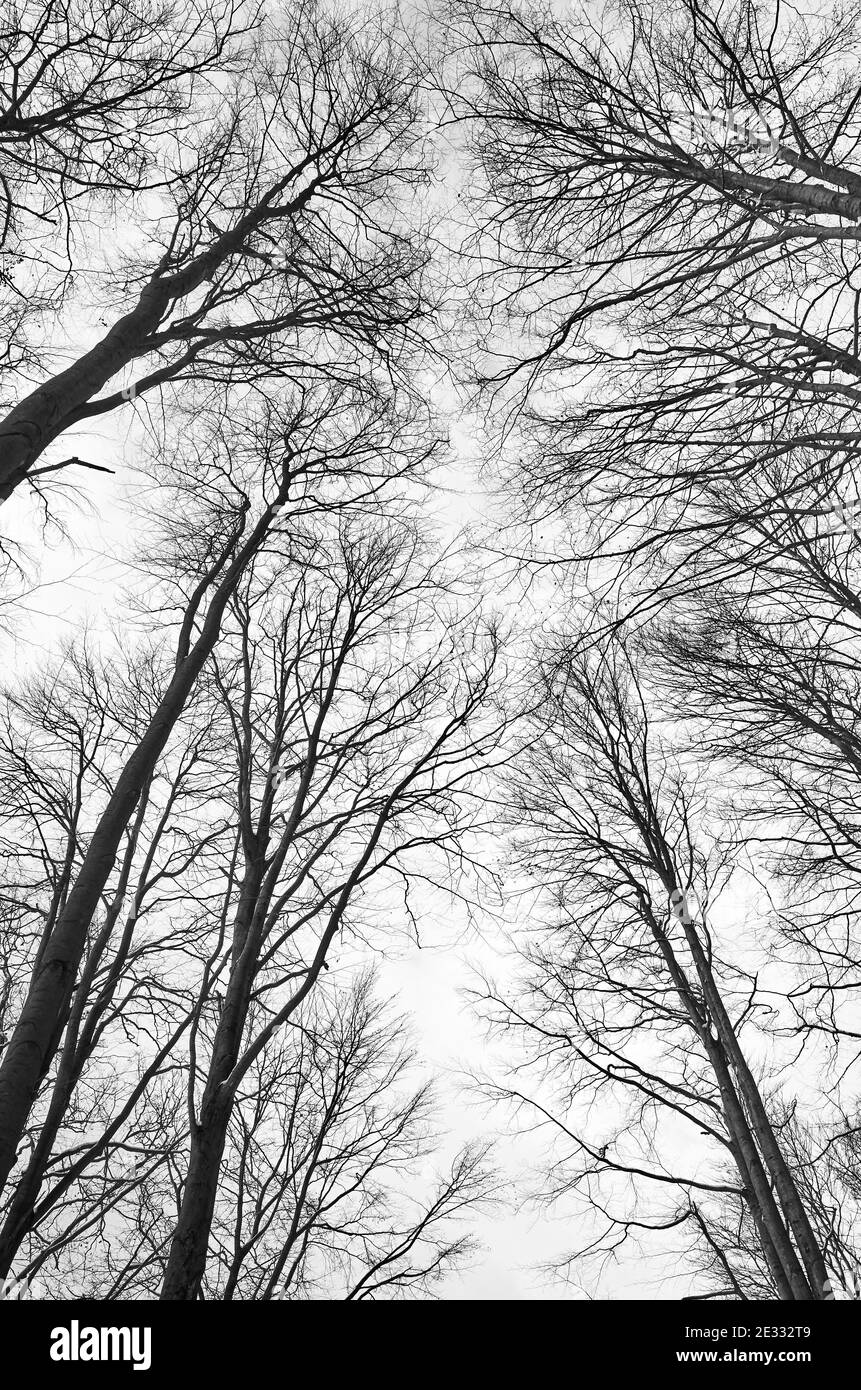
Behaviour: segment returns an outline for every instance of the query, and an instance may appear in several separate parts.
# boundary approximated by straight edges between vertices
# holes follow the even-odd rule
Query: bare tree
[[[86,228],[93,216],[164,185],[157,153],[174,130],[192,120],[197,93],[237,70],[244,38],[255,23],[254,7],[227,2],[203,6],[190,0],[175,3],[142,3],[122,9],[101,0],[45,0],[9,0],[0,27],[3,114],[0,123],[0,311],[6,338],[3,368],[7,375],[41,371],[39,318],[48,311],[59,312],[85,262]]]
[[[858,33],[856,16],[803,17],[778,5],[626,2],[554,15],[527,6],[456,10],[454,24],[473,79],[453,96],[470,132],[477,168],[477,281],[498,313],[481,376],[505,407],[513,448],[506,482],[517,524],[502,543],[546,574],[553,608],[583,602],[584,590],[608,599],[598,613],[605,637],[660,610],[662,622],[636,656],[649,664],[653,708],[676,722],[699,756],[685,755],[723,817],[725,830],[771,898],[762,947],[782,1004],[771,1038],[789,1039],[817,1064],[825,1097],[856,1061],[857,929],[857,552],[858,142]],[[824,1158],[811,1175],[788,1150],[784,1161],[800,1199],[795,1226],[764,1149],[793,1146],[778,1098],[761,1088],[761,1108],[743,1071],[731,1078],[797,1248],[815,1297],[827,1296],[820,1258],[832,1249],[817,1185],[828,1182]],[[723,1235],[746,1209],[743,1244],[757,1230],[760,1289],[781,1287],[746,1195],[724,1201]],[[697,1215],[673,1211],[733,1285],[713,1220],[721,1205],[696,1201]],[[577,759],[599,760],[607,740],[589,724],[578,731]],[[748,983],[749,1013],[734,1004],[747,1029],[769,1008],[754,977]],[[612,937],[589,963],[599,976],[616,961]],[[628,982],[621,971],[603,986],[621,1009]],[[639,791],[621,797],[612,814],[630,820]],[[692,986],[721,1013],[696,971]],[[717,1029],[734,1072],[731,1040]]]
[[[801,1124],[793,1108],[775,1112],[775,1121],[783,1149],[813,1225],[829,1269],[829,1298],[843,1300],[861,1297],[858,1244],[859,1222],[857,1199],[845,1170],[845,1153],[856,1138],[853,1125],[841,1132]],[[706,1286],[690,1297],[700,1299],[774,1300],[780,1297],[745,1202],[727,1196],[722,1202],[697,1206],[695,1222],[688,1223],[688,1234],[694,1237],[689,1259]]]
[[[323,493],[320,505],[336,506],[325,462],[334,462],[333,484],[375,497],[384,477],[419,465],[429,452],[423,435],[398,440],[400,426],[384,403],[375,408],[328,412],[326,399],[300,403],[295,411],[268,412],[263,431],[265,446],[254,436],[245,446],[233,447],[233,437],[222,440],[220,452],[206,454],[207,475],[193,469],[183,501],[201,521],[201,531],[188,535],[188,510],[177,515],[186,538],[182,552],[173,556],[188,587],[182,598],[179,627],[172,663],[147,720],[97,818],[38,961],[0,1067],[0,1172],[7,1178],[37,1090],[60,1044],[89,927],[113,869],[122,837],[219,636],[224,614],[249,564],[270,544],[290,545],[289,511],[282,521],[280,508],[291,501],[291,485],[310,490],[312,507],[316,480]],[[253,496],[247,489],[263,492],[257,520],[245,531]],[[389,459],[381,465],[384,440]]]
[[[237,792],[241,838],[223,915],[230,922],[222,965],[224,999],[201,1072],[201,1099],[189,1088],[191,1156],[161,1297],[173,1299],[198,1297],[226,1137],[238,1089],[272,1038],[287,1025],[326,965],[326,958],[374,881],[375,898],[400,880],[407,893],[414,873],[427,874],[420,855],[424,847],[457,857],[462,854],[470,779],[496,746],[500,725],[485,709],[496,656],[495,639],[472,660],[458,656],[458,636],[434,635],[426,652],[413,646],[436,583],[413,572],[414,541],[397,533],[343,538],[343,587],[332,596],[326,584],[316,595],[300,581],[291,610],[268,614],[243,595],[235,608],[240,635],[233,686],[224,687],[239,773]]]
[[[285,1037],[255,1061],[237,1096],[216,1203],[203,1297],[262,1300],[303,1297],[326,1290],[349,1301],[423,1293],[471,1253],[473,1240],[455,1229],[459,1218],[487,1199],[491,1189],[485,1149],[463,1149],[453,1157],[448,1172],[429,1180],[416,1168],[433,1154],[433,1097],[429,1087],[405,1090],[416,1057],[405,1048],[406,1020],[388,1018],[372,993],[373,979],[365,975],[347,996],[342,991],[314,993],[312,1007],[300,1010]]]
[[[414,1086],[415,1057],[407,1046],[405,1020],[391,1015],[374,996],[372,976],[366,972],[348,987],[321,986],[248,1072],[236,1101],[214,1213],[211,1250],[201,1296],[209,1299],[262,1301],[322,1297],[351,1300],[424,1296],[472,1254],[475,1242],[462,1229],[463,1220],[492,1198],[494,1181],[485,1149],[464,1149],[433,1179],[425,1172],[439,1145],[431,1089]],[[29,1244],[21,1270],[40,1279],[48,1297],[149,1298],[158,1295],[182,1182],[180,1153],[187,1141],[182,1091],[174,1082],[169,1091],[152,1090],[132,1140],[117,1146],[105,1168],[94,1167],[53,1228],[46,1225]]]
[[[43,1079],[0,1232],[0,1261],[5,1277],[26,1234],[43,1221],[90,1165],[105,1165],[115,1135],[150,1087],[174,1063],[173,1050],[188,1026],[195,990],[162,974],[171,928],[162,921],[166,908],[186,891],[203,892],[202,877],[220,852],[225,823],[210,822],[202,832],[197,818],[206,792],[206,761],[213,734],[211,714],[200,701],[192,703],[182,724],[173,731],[166,757],[143,791],[90,929],[54,1075]],[[151,650],[106,662],[85,649],[66,649],[60,667],[7,694],[2,751],[5,793],[3,810],[9,908],[19,917],[19,930],[6,936],[7,1016],[15,1020],[87,846],[89,800],[103,801],[112,791],[124,752],[141,735],[163,674]],[[148,1035],[129,1059],[128,1086],[117,1076],[116,1057],[143,1028]],[[153,914],[160,925],[151,933],[146,927]],[[187,935],[184,950],[195,949],[194,935]]]
[[[856,17],[835,11],[830,21],[803,18],[777,5],[625,2],[606,11],[556,17],[523,7],[462,12],[460,23],[478,78],[462,101],[483,178],[475,250],[487,263],[482,282],[524,335],[497,335],[483,375],[497,384],[535,383],[532,397],[513,396],[525,427],[512,467],[512,498],[531,524],[557,516],[560,527],[542,527],[537,559],[604,560],[592,583],[610,583],[620,563],[640,581],[626,599],[653,608],[689,586],[692,562],[710,572],[713,549],[731,535],[738,551],[756,559],[761,527],[798,517],[823,526],[850,493],[856,443],[858,290],[858,37]],[[737,488],[744,488],[744,506],[726,509]],[[658,555],[665,561],[659,575],[645,564]],[[566,530],[576,517],[576,542]]]
[[[494,1089],[546,1118],[583,1159],[570,1176],[570,1154],[554,1167],[553,1194],[582,1187],[607,1222],[597,1248],[642,1228],[668,1229],[698,1221],[701,1204],[724,1194],[745,1205],[771,1278],[782,1299],[825,1299],[828,1275],[824,1255],[743,1038],[757,1016],[757,978],[730,962],[711,921],[710,905],[730,867],[717,850],[708,856],[698,845],[702,806],[650,719],[636,661],[618,638],[597,650],[564,645],[547,660],[514,794],[521,860],[548,895],[551,917],[524,949],[528,972],[514,996],[489,991],[497,1022],[519,1033],[549,1079],[550,1091],[532,1098],[505,1084]],[[614,1208],[600,1197],[602,1178],[648,1186],[683,1193],[683,1202],[661,1216]],[[601,1139],[577,1130],[575,1113],[592,1115],[597,1098],[610,1116],[622,1112],[615,1134],[606,1119]],[[684,1174],[674,1156],[673,1131],[680,1123],[687,1139]],[[693,1158],[705,1137],[712,1151],[709,1167]],[[551,1098],[560,1092],[567,1102],[557,1116]]]
[[[348,525],[333,498],[332,452],[317,456],[323,483],[250,563],[227,606],[214,666],[172,729],[168,748],[124,833],[126,843],[101,897],[68,1013],[57,1075],[44,1082],[9,1199],[0,1247],[7,1270],[25,1248],[31,1274],[73,1252],[138,1190],[122,1166],[129,1155],[145,1155],[146,1202],[170,1174],[184,1202],[171,1248],[204,1266],[222,1172],[222,1154],[249,1076],[269,1066],[272,1050],[324,968],[333,942],[363,931],[371,893],[387,916],[412,911],[412,888],[464,863],[474,774],[499,745],[500,721],[486,704],[497,648],[491,633],[485,650],[473,622],[444,634],[439,622],[452,585],[422,561],[420,544],[406,520]],[[40,917],[60,913],[78,865],[87,858],[87,802],[111,798],[124,761],[158,708],[163,675],[147,650],[124,678],[84,659],[10,701],[8,842],[19,876],[14,900],[21,913],[37,911],[10,966],[12,1013],[51,938]],[[438,1222],[471,1186],[482,1164],[465,1153],[417,1228],[391,1226],[373,1281],[368,1267],[358,1297],[423,1274],[410,1263]],[[369,463],[358,467],[370,438],[355,436],[342,458],[345,474],[369,509],[378,488]],[[179,1075],[186,1076],[189,1114],[178,1130],[174,1103]],[[154,1277],[139,1255],[129,1279]],[[128,1052],[129,1067],[117,1071],[113,1059]],[[191,1184],[182,1152],[191,1148]]]
[[[152,40],[151,31],[171,16],[163,10],[123,21],[97,6],[95,31],[85,35],[83,12],[66,42],[53,49],[54,6],[34,38],[34,79],[66,89],[93,67],[92,118],[103,132],[134,116],[137,102],[145,115],[135,137],[118,135],[117,177],[122,187],[135,179],[123,171],[123,157],[164,168],[160,186],[125,202],[145,224],[139,251],[114,262],[107,332],[63,369],[51,366],[49,351],[25,358],[33,386],[23,391],[21,374],[0,429],[0,497],[22,484],[81,462],[77,457],[37,465],[45,449],[73,426],[98,418],[171,383],[200,383],[203,391],[285,377],[293,385],[327,364],[334,378],[351,377],[358,359],[367,373],[395,374],[405,339],[427,310],[420,277],[427,260],[421,232],[399,208],[423,173],[413,142],[420,67],[380,21],[333,22],[315,4],[304,4],[283,28],[269,21],[212,83],[191,82],[198,60],[207,70],[218,57],[242,9],[229,3],[199,18],[197,40],[192,6],[182,40]],[[74,91],[69,98],[78,120],[58,118],[74,151],[87,137],[88,106]],[[176,133],[169,122],[175,73],[186,78],[188,110]],[[112,151],[97,134],[86,147],[93,161],[113,162]],[[135,378],[101,393],[128,368]],[[65,62],[73,68],[64,78],[53,70]],[[81,72],[73,67],[72,49],[80,51]]]

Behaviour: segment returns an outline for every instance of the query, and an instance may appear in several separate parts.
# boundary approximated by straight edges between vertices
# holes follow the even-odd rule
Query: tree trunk
[[[805,1267],[814,1300],[826,1298],[827,1271],[821,1250],[794,1181],[779,1146],[757,1085],[736,1036],[694,926],[685,922],[683,927],[703,990],[719,1036],[734,1069],[748,1114],[752,1131],[769,1172]]]
[[[218,638],[223,613],[245,567],[265,535],[272,512],[270,506],[228,568],[211,601],[201,632],[188,654],[178,663],[176,672],[147,729],[124,768],[106,808],[99,821],[75,883],[49,941],[0,1065],[0,1189],[4,1185],[16,1160],[16,1152],[41,1081],[49,1068],[61,1035],[89,927],[115,863],[119,842],[195,683]]]
[[[194,1301],[199,1295],[205,1269],[210,1232],[217,1194],[219,1174],[232,1109],[233,1093],[225,1086],[239,1058],[257,957],[251,938],[263,912],[261,890],[266,864],[260,851],[253,851],[247,862],[232,931],[232,964],[223,1007],[215,1033],[210,1064],[200,1110],[200,1120],[192,1124],[189,1162],[178,1221],[173,1235],[160,1299]]]
[[[96,394],[122,369],[151,350],[151,341],[173,303],[190,295],[230,257],[241,253],[251,232],[270,219],[294,216],[313,198],[321,176],[311,178],[305,188],[283,206],[274,206],[274,200],[289,184],[293,176],[304,168],[306,161],[276,182],[238,222],[180,269],[168,275],[156,271],[140,293],[137,303],[110,328],[103,338],[73,364],[33,390],[0,421],[0,501],[7,499],[23,481],[46,447],[72,425],[94,411],[86,409]],[[190,343],[183,341],[183,350],[187,352]]]
[[[677,993],[707,1053],[721,1096],[727,1127],[732,1141],[734,1157],[750,1208],[760,1230],[767,1236],[762,1249],[783,1300],[810,1301],[813,1296],[774,1197],[729,1070],[723,1048],[710,1036],[709,1019],[712,1009],[708,999],[708,1015],[704,1012],[665,932],[650,912],[648,918],[652,934],[663,956]]]
[[[707,1044],[710,1059],[720,1090],[728,1129],[733,1142],[734,1158],[745,1188],[746,1199],[759,1233],[764,1256],[769,1266],[781,1299],[787,1301],[812,1301],[813,1295],[774,1197],[762,1162],[736,1090],[721,1046],[710,1040]]]
[[[193,1301],[199,1297],[207,1257],[209,1237],[217,1194],[219,1174],[231,1112],[230,1097],[202,1108],[200,1123],[192,1134],[189,1162],[178,1221],[173,1235],[160,1300]]]

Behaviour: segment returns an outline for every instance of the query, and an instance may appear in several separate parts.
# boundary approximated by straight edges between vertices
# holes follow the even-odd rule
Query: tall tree
[[[790,1027],[835,1085],[851,1047],[859,977],[856,899],[857,474],[858,274],[858,24],[853,13],[803,16],[780,5],[624,2],[556,16],[527,6],[457,10],[456,29],[472,56],[472,83],[461,100],[480,174],[474,250],[485,259],[484,287],[506,330],[490,338],[482,376],[516,426],[507,483],[521,527],[507,547],[554,574],[551,606],[584,604],[597,591],[609,598],[600,615],[606,634],[663,612],[651,646],[652,695],[664,716],[687,722],[705,783],[724,791],[719,804],[777,898],[768,938]],[[811,1246],[813,1292],[825,1287]]]
[[[182,548],[167,546],[179,568],[180,621],[171,670],[98,818],[40,957],[0,1065],[0,1172],[4,1182],[10,1173],[31,1106],[60,1043],[88,931],[112,871],[123,836],[185,705],[216,645],[225,612],[248,566],[274,540],[290,547],[289,509],[282,517],[281,508],[291,501],[291,486],[310,493],[298,508],[314,507],[315,482],[321,493],[320,506],[336,507],[339,488],[342,505],[350,491],[373,500],[385,478],[419,467],[429,451],[424,434],[407,431],[383,401],[362,410],[363,400],[331,410],[324,399],[303,398],[295,410],[268,411],[258,436],[237,445],[235,429],[189,473],[177,515]],[[247,526],[254,493],[259,498],[257,519]],[[189,516],[200,518],[200,530],[188,531]]]
[[[416,1058],[407,1044],[408,1024],[381,1004],[367,971],[348,984],[321,987],[295,1015],[289,1027],[251,1069],[240,1090],[229,1133],[202,1296],[208,1299],[262,1301],[324,1297],[348,1300],[426,1296],[471,1256],[476,1246],[463,1224],[492,1199],[494,1182],[486,1148],[463,1149],[446,1160],[441,1152],[432,1091],[415,1083]],[[182,1185],[182,1154],[188,1139],[179,1077],[168,1075],[101,1165],[95,1163],[30,1239],[19,1256],[17,1285],[39,1283],[45,1296],[109,1299],[152,1298],[158,1294]],[[426,1171],[435,1159],[440,1171],[431,1176]]]
[[[224,1000],[201,1067],[200,1100],[190,1088],[190,1160],[162,1292],[165,1299],[193,1299],[199,1295],[226,1139],[239,1088],[271,1040],[290,1021],[320,975],[334,941],[343,934],[372,886],[379,901],[392,874],[408,889],[422,848],[456,856],[463,851],[469,779],[496,746],[500,725],[485,708],[497,653],[493,638],[483,653],[476,633],[468,637],[476,656],[460,656],[458,637],[427,629],[428,606],[442,595],[437,582],[415,570],[415,540],[392,531],[378,536],[341,536],[342,560],[333,565],[335,579],[315,590],[300,580],[289,609],[268,611],[243,591],[234,609],[240,633],[233,682],[223,685],[235,750],[240,839],[222,918],[228,931],[229,955],[222,963]],[[315,562],[326,581],[326,565],[320,553]]]
[[[615,1174],[685,1194],[682,1206],[651,1221],[661,1229],[698,1220],[697,1199],[731,1192],[746,1205],[772,1278],[784,1300],[825,1299],[828,1273],[819,1242],[742,1035],[749,1027],[756,982],[726,960],[726,948],[703,912],[726,870],[698,846],[698,800],[653,727],[636,663],[620,637],[596,650],[565,646],[548,658],[512,796],[521,861],[548,896],[549,916],[524,949],[529,969],[516,992],[496,999],[500,1023],[521,1033],[539,1064],[558,1084],[568,1103],[555,1125],[586,1159],[572,1181],[563,1161],[558,1188],[582,1185],[608,1219],[612,1241],[650,1221],[638,1213],[609,1214],[592,1183]],[[623,1106],[618,1134],[592,1138],[576,1133],[572,1105],[589,1112],[598,1096],[611,1117]],[[721,1161],[711,1171],[688,1155],[674,1166],[673,1128],[681,1121],[695,1152],[708,1137]],[[538,1093],[535,1109],[550,1119],[550,1099]],[[502,1085],[497,1092],[528,1104],[519,1090]],[[727,1185],[726,1158],[735,1166],[736,1185]]]
[[[66,90],[79,122],[57,119],[72,147],[86,138],[87,106],[73,89],[93,67],[92,101],[103,106],[90,114],[103,134],[86,143],[91,160],[113,163],[107,132],[144,109],[134,140],[117,135],[117,209],[126,225],[143,224],[137,246],[96,271],[112,278],[105,333],[61,370],[51,360],[66,344],[41,345],[36,361],[31,350],[17,350],[23,368],[3,392],[10,404],[0,424],[0,499],[22,484],[78,463],[77,457],[38,463],[46,449],[72,426],[97,419],[168,384],[201,382],[205,391],[285,377],[293,385],[326,362],[335,377],[349,376],[358,357],[366,372],[396,373],[403,343],[428,309],[420,280],[428,258],[421,230],[404,216],[410,190],[424,175],[414,145],[420,68],[394,36],[385,37],[383,21],[334,22],[309,2],[281,28],[271,22],[243,44],[232,80],[229,65],[213,83],[187,81],[187,108],[177,131],[167,119],[174,77],[200,45],[208,71],[240,13],[229,3],[199,24],[216,32],[209,46],[194,38],[193,8],[184,41],[153,46],[151,31],[171,16],[164,10],[133,18],[96,8],[96,28],[87,35],[84,12],[59,50],[50,47],[58,16],[36,34],[34,80]],[[165,168],[159,188],[136,190],[134,176],[122,173],[122,155]],[[55,74],[57,64],[72,64],[72,72]],[[114,112],[110,93],[121,86]]]
[[[757,559],[765,526],[800,565],[804,542],[784,527],[794,518],[832,531],[836,511],[853,501],[857,392],[859,175],[852,168],[859,141],[857,16],[836,11],[827,22],[763,3],[665,5],[625,0],[619,6],[560,18],[519,6],[509,13],[493,6],[460,17],[478,77],[463,102],[479,166],[476,249],[487,262],[482,283],[522,332],[495,336],[484,375],[498,386],[535,383],[531,396],[513,395],[526,427],[512,466],[513,493],[529,520],[560,518],[559,528],[544,527],[538,558],[604,562],[593,581],[610,583],[620,567],[639,581],[627,599],[653,607],[711,571],[731,536],[735,571]],[[658,575],[647,563],[658,555],[666,562]]]

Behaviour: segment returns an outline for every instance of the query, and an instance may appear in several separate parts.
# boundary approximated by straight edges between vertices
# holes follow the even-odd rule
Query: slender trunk
[[[188,1167],[177,1226],[173,1235],[160,1300],[193,1301],[199,1297],[205,1268],[210,1233],[218,1187],[218,1179],[232,1107],[230,1098],[225,1098],[202,1109],[200,1122],[192,1134]]]
[[[160,1299],[191,1302],[199,1296],[205,1268],[221,1163],[232,1110],[233,1096],[225,1086],[238,1058],[246,1021],[256,962],[256,951],[249,948],[249,939],[262,912],[260,896],[265,865],[260,855],[247,865],[234,920],[232,966],[222,1010],[213,1042],[212,1054],[198,1120],[192,1118],[189,1160],[178,1221],[173,1234]]]
[[[811,1291],[774,1198],[728,1067],[724,1050],[711,1036],[708,1017],[696,996],[666,934],[651,914],[646,913],[650,929],[666,964],[678,996],[707,1053],[720,1092],[725,1118],[733,1146],[733,1154],[751,1210],[766,1234],[763,1249],[781,1298],[790,1301],[811,1301]]]
[[[774,1282],[780,1301],[798,1301],[786,1275],[759,1206],[751,1194],[748,1200],[749,1207],[763,1254]],[[811,1301],[809,1293],[804,1301]]]
[[[100,934],[100,940],[89,959],[79,987],[79,997],[70,1017],[65,1041],[47,1113],[40,1129],[39,1136],[25,1170],[17,1184],[0,1232],[0,1278],[7,1275],[22,1240],[31,1228],[34,1209],[42,1184],[46,1167],[68,1108],[69,1101],[91,1050],[92,1036],[98,1021],[112,1000],[118,975],[109,980],[87,1020],[83,1038],[79,1034],[88,992],[114,923],[110,918]]]
[[[191,1300],[197,1297],[202,1283],[221,1160],[235,1091],[242,1077],[276,1031],[301,1004],[315,984],[348,903],[376,849],[394,803],[415,776],[415,767],[406,773],[384,799],[367,842],[339,892],[302,983],[248,1044],[240,1060],[241,1045],[269,902],[300,819],[317,754],[324,722],[346,654],[346,646],[332,666],[332,674],[308,738],[305,770],[277,850],[266,866],[257,842],[249,858],[234,932],[231,978],[216,1034],[199,1124],[193,1121],[189,1174],[160,1297],[164,1300]],[[438,736],[433,749],[441,747],[447,732]],[[418,767],[429,757],[425,754]]]
[[[203,667],[217,641],[224,610],[250,558],[264,539],[273,508],[269,507],[230,564],[212,598],[198,639],[177,664],[175,674],[147,729],[124,768],[96,828],[75,883],[62,910],[0,1065],[0,1189],[5,1183],[16,1160],[16,1153],[41,1081],[51,1063],[67,1013],[89,927],[115,863],[121,837]]]
[[[760,1237],[760,1242],[781,1301],[811,1301],[813,1296],[771,1188],[730,1072],[722,1047],[709,1038],[706,1045],[720,1091],[728,1130],[732,1140],[735,1161],[745,1189],[745,1195]]]
[[[77,1081],[90,1054],[95,1028],[112,1001],[129,945],[139,903],[126,919],[122,944],[100,993],[84,1022],[91,987],[108,946],[125,897],[149,796],[145,794],[140,798],[134,827],[125,852],[116,892],[97,939],[89,953],[66,1030],[66,1035],[48,1110],[26,1168],[18,1182],[0,1231],[0,1278],[6,1277],[22,1240],[32,1227],[33,1213],[48,1162]],[[144,871],[151,862],[155,849],[155,840],[149,850]]]
[[[826,1298],[827,1271],[821,1250],[794,1181],[779,1146],[757,1085],[745,1058],[715,982],[712,971],[694,926],[686,922],[683,927],[703,990],[719,1036],[735,1072],[750,1121],[751,1128],[770,1175],[805,1268],[814,1300]]]

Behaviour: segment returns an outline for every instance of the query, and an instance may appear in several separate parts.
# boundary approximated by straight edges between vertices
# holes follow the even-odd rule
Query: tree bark
[[[177,1225],[173,1235],[160,1299],[190,1302],[198,1298],[204,1274],[220,1169],[234,1097],[226,1084],[239,1058],[257,957],[253,935],[263,910],[261,891],[266,865],[259,851],[247,864],[233,925],[232,969],[213,1044],[212,1055],[198,1122],[192,1114],[189,1162]]]
[[[707,998],[708,1014],[702,1008],[665,932],[649,912],[648,916],[652,934],[663,956],[677,993],[707,1053],[719,1089],[735,1162],[744,1188],[747,1201],[763,1240],[763,1251],[782,1299],[789,1301],[811,1301],[813,1295],[772,1192],[768,1179],[729,1070],[724,1049],[711,1036],[709,1025],[711,1004]]]
[[[823,1256],[796,1186],[779,1146],[757,1085],[741,1048],[717,987],[709,964],[694,926],[684,922],[683,928],[705,996],[719,1036],[735,1072],[750,1121],[750,1126],[769,1172],[782,1207],[800,1253],[815,1300],[825,1299],[828,1276]]]

